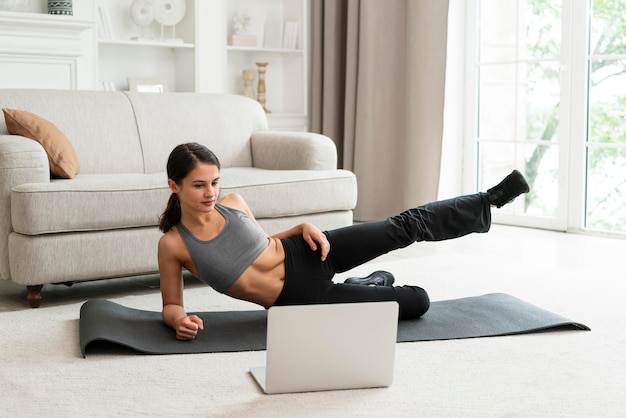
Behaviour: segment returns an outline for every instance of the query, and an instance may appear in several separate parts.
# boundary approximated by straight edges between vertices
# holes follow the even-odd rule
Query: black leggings
[[[324,232],[330,244],[330,252],[326,260],[322,262],[319,250],[314,252],[300,235],[281,240],[285,251],[285,281],[283,289],[274,305],[291,305],[360,302],[395,301],[399,302],[399,319],[419,318],[428,310],[430,303],[428,295],[424,289],[416,286],[369,286],[331,282],[334,275],[351,269],[393,250],[405,247],[417,241],[437,241],[460,237],[475,232],[488,232],[491,222],[490,204],[487,193],[478,193],[431,203],[406,211],[382,221],[359,224]]]

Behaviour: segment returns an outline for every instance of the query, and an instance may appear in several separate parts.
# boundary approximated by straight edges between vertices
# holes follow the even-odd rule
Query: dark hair
[[[169,156],[167,164],[167,176],[178,185],[181,185],[184,178],[197,166],[199,162],[211,164],[217,166],[220,170],[220,164],[216,155],[206,147],[194,142],[181,144],[173,149]],[[181,218],[181,212],[179,199],[177,193],[172,193],[169,199],[166,207],[159,219],[159,228],[163,233],[168,232],[171,228],[179,223]]]

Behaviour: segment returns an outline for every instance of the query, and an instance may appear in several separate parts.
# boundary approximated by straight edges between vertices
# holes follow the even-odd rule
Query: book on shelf
[[[267,21],[265,25],[263,46],[266,48],[285,49],[297,49],[298,29],[298,21]]]
[[[98,35],[100,39],[111,39],[111,25],[107,9],[101,6],[98,6]]]
[[[283,21],[267,21],[265,24],[264,31],[263,46],[266,48],[282,48],[283,32]]]
[[[104,91],[116,91],[116,89],[115,85],[113,81],[102,81],[102,86]]]
[[[298,21],[288,21],[284,24],[282,44],[282,48],[287,49],[296,49],[297,45],[298,31]]]

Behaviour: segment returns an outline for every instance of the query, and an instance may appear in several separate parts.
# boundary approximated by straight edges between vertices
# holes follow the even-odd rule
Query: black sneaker
[[[487,192],[489,195],[489,202],[499,208],[512,201],[521,194],[529,192],[529,187],[523,175],[518,170],[514,170],[497,185],[491,188]]]
[[[353,284],[363,285],[386,286],[392,286],[395,281],[395,278],[392,273],[385,271],[376,271],[365,277],[362,278],[358,277],[351,277],[345,280],[344,283]]]

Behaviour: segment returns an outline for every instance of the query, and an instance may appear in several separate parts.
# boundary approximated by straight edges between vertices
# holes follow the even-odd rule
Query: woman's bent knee
[[[400,301],[400,306],[399,319],[401,320],[418,318],[424,315],[428,310],[430,306],[430,300],[428,294],[423,288],[416,286],[403,286],[403,296]]]

